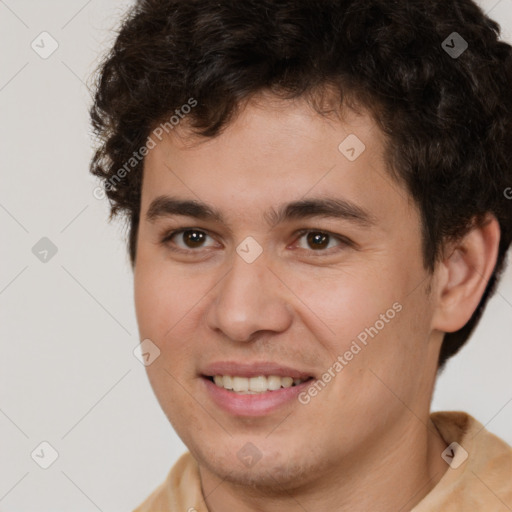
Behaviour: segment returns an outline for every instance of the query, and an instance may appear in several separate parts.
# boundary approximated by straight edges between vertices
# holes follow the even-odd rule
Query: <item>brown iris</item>
[[[199,247],[204,240],[205,236],[205,233],[195,230],[187,230],[182,233],[184,240],[187,245],[192,248]],[[190,241],[190,246],[189,244]]]
[[[328,245],[329,235],[318,232],[310,232],[307,236],[307,240],[311,247],[316,250],[321,249]]]

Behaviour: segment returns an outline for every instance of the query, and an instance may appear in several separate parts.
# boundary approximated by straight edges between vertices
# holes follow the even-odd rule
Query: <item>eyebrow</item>
[[[264,213],[264,219],[271,228],[286,221],[297,220],[316,217],[343,219],[363,227],[368,228],[377,224],[377,219],[368,211],[352,202],[342,198],[322,197],[295,201],[281,205],[277,210],[273,208]],[[159,218],[173,216],[185,216],[207,221],[213,221],[227,225],[221,212],[208,204],[195,200],[187,200],[165,195],[160,195],[152,201],[146,213],[146,219],[150,222],[154,222]]]

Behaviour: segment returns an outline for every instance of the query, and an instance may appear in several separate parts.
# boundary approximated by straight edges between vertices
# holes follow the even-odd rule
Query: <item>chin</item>
[[[260,459],[253,462],[249,460],[245,463],[240,460],[244,455],[244,451],[239,459],[238,450],[227,448],[222,451],[224,455],[219,457],[220,448],[218,446],[212,449],[208,457],[202,450],[200,456],[194,455],[201,465],[221,479],[240,486],[251,487],[260,492],[271,494],[281,495],[284,489],[291,491],[309,482],[315,473],[315,465],[311,458],[306,461],[307,455],[302,452],[303,461],[297,461],[293,459],[292,454],[279,450],[279,453],[262,453]],[[230,451],[233,456],[226,456]]]

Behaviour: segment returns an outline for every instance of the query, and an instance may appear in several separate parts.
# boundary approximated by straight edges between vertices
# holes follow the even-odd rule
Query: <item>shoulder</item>
[[[202,507],[202,495],[198,468],[197,463],[190,452],[186,452],[177,460],[169,472],[166,478],[133,512],[171,512],[175,510],[182,512],[186,512],[195,508],[199,512]]]
[[[449,466],[446,473],[430,493],[414,508],[414,512],[427,512],[437,510],[464,511],[468,510],[481,511],[505,512],[512,510],[512,447],[503,440],[489,431],[478,421],[470,415],[461,411],[444,411],[431,414],[431,418],[449,447],[441,454]]]

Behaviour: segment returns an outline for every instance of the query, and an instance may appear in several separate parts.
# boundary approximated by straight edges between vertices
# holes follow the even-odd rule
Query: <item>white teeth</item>
[[[267,379],[268,385],[268,389],[271,390],[275,390],[280,389],[281,385],[281,378],[278,376],[269,376]]]
[[[262,376],[257,376],[259,377],[253,377],[249,378],[249,390],[257,392],[263,392],[267,390],[267,381],[266,377]]]
[[[301,383],[308,379],[294,379],[291,377],[269,376],[260,376],[248,378],[237,376],[217,375],[213,378],[216,385],[235,392],[245,394],[255,394],[270,391],[274,391],[279,389],[282,387],[287,388]]]
[[[289,377],[285,377],[281,379],[282,385],[283,387],[287,388],[292,386],[293,382],[293,378]]]
[[[216,381],[216,383],[222,387],[222,386],[227,389],[230,390],[234,389],[233,388],[233,384],[232,377],[230,376],[222,376],[223,382],[219,384]]]
[[[233,377],[233,390],[237,392],[245,392],[249,390],[249,380],[248,378],[240,377]]]

